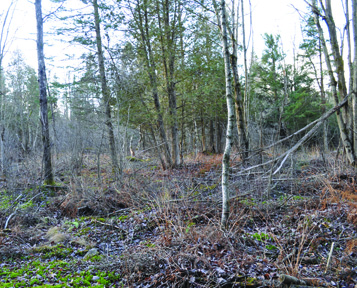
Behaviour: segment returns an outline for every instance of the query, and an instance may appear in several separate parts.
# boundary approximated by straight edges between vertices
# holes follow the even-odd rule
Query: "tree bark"
[[[355,156],[357,152],[357,93],[357,40],[357,0],[352,0],[352,18],[353,32],[354,52],[353,73],[353,78],[352,76],[353,83],[353,87],[354,95],[352,95],[353,125],[353,145]]]
[[[248,158],[249,143],[247,138],[244,117],[243,105],[242,96],[241,85],[239,81],[238,71],[237,66],[237,51],[236,44],[233,44],[233,55],[231,55],[231,62],[234,82],[235,100],[235,105],[236,117],[237,127],[239,139],[239,148],[243,165],[246,161],[247,156]],[[235,42],[234,38],[231,42]]]
[[[105,123],[107,127],[108,131],[109,145],[113,171],[115,175],[119,175],[121,173],[118,162],[115,142],[114,131],[111,117],[110,94],[109,88],[107,84],[106,76],[105,71],[104,59],[102,47],[102,43],[100,27],[100,22],[98,4],[97,0],[93,0],[94,17],[96,37],[96,42],[98,57],[98,62],[100,77],[102,94],[105,107],[105,115],[106,119]]]
[[[216,153],[215,145],[214,132],[215,132],[214,129],[214,123],[213,119],[210,119],[209,124],[209,141],[210,145],[209,143],[210,148],[209,149],[211,153]]]
[[[165,76],[167,93],[168,93],[169,105],[169,109],[171,118],[171,127],[172,149],[171,151],[173,166],[176,166],[180,164],[180,154],[178,132],[177,110],[176,95],[176,84],[174,79],[175,71],[175,64],[177,45],[176,41],[178,28],[177,28],[179,16],[181,12],[180,7],[173,16],[174,19],[170,20],[170,12],[169,1],[161,1],[162,5],[162,18],[161,15],[159,1],[157,1],[157,12],[160,31],[160,38],[163,64]]]
[[[36,0],[35,5],[37,25],[37,46],[38,66],[38,70],[40,98],[41,121],[42,127],[43,152],[44,172],[44,185],[53,185],[54,181],[52,167],[50,137],[49,133],[48,112],[47,102],[46,79],[46,75],[45,70],[43,34],[43,22],[42,13],[41,0]]]
[[[341,96],[343,97],[347,95],[347,91],[345,83],[343,60],[339,52],[339,51],[336,33],[336,28],[332,17],[331,6],[330,0],[326,0],[326,17],[325,17],[329,32],[330,38],[331,46],[333,53],[334,61],[337,72],[338,78],[338,83],[335,78],[329,54],[321,25],[319,19],[319,12],[316,4],[316,0],[311,0],[312,8],[314,14],[314,18],[320,38],[330,79],[331,90],[334,98],[335,105],[339,104],[339,99],[337,91],[337,86]],[[344,108],[342,113],[338,112],[336,113],[340,134],[341,140],[344,146],[346,153],[346,155],[351,165],[355,165],[355,157],[352,144],[346,123],[348,115],[348,108]]]
[[[327,102],[324,84],[324,78],[322,58],[321,44],[321,40],[319,38],[319,53],[320,79],[320,83],[321,103],[321,111],[323,115],[326,111],[326,104]],[[329,148],[328,143],[328,132],[327,121],[324,121],[323,126],[323,142],[324,152],[328,152]]]
[[[173,165],[169,146],[165,130],[162,111],[158,93],[158,88],[156,72],[156,66],[150,40],[148,12],[147,8],[148,4],[146,0],[144,1],[142,10],[139,0],[137,0],[137,14],[134,10],[132,13],[134,17],[140,33],[142,48],[144,52],[145,64],[147,72],[149,77],[152,90],[152,95],[157,116],[157,123],[161,140],[163,143],[163,151],[165,156],[166,164],[164,166],[172,167]]]
[[[229,209],[229,199],[230,195],[229,190],[229,176],[230,156],[233,143],[233,135],[235,116],[234,109],[234,105],[232,89],[232,73],[230,65],[230,54],[228,46],[228,40],[226,12],[226,5],[225,0],[221,0],[220,8],[221,18],[221,32],[222,36],[223,52],[225,67],[226,91],[226,99],[227,105],[228,119],[226,137],[226,143],[222,163],[222,211],[221,226],[224,230],[228,227]]]

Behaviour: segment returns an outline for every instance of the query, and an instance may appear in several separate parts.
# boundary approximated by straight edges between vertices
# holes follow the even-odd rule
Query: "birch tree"
[[[227,22],[226,5],[225,0],[221,0],[219,10],[220,8],[221,31],[225,69],[226,97],[228,117],[225,148],[223,156],[222,167],[222,213],[221,224],[222,228],[227,228],[228,224],[229,212],[229,200],[230,196],[229,189],[229,179],[230,157],[232,147],[233,143],[233,134],[235,117],[234,110],[234,106],[232,86],[232,71],[230,61],[230,53],[228,43]]]

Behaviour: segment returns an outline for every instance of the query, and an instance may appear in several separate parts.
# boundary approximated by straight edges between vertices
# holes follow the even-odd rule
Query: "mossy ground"
[[[0,287],[94,287],[122,287],[120,280],[120,275],[114,271],[99,271],[94,268],[87,268],[95,261],[99,261],[103,258],[99,256],[94,256],[86,261],[82,259],[76,259],[68,255],[69,249],[57,246],[51,247],[46,246],[35,250],[40,257],[33,255],[22,257],[18,259],[9,259],[0,266]]]

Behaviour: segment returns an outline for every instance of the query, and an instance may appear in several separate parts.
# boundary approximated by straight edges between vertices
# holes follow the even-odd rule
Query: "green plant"
[[[273,239],[267,234],[262,232],[263,233],[256,233],[252,234],[253,239],[257,240],[258,241],[265,241]]]
[[[130,215],[121,215],[118,219],[118,221],[124,222],[129,216]]]
[[[256,204],[253,198],[249,199],[245,199],[240,202],[244,204],[247,206],[255,206]]]
[[[185,230],[186,233],[188,233],[191,227],[195,225],[195,223],[191,222],[190,221],[187,225],[186,229]]]
[[[264,246],[267,248],[265,249],[272,250],[278,250],[278,248],[274,245],[269,244],[269,245]]]

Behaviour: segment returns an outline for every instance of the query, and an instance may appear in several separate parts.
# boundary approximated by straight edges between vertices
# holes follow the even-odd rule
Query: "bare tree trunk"
[[[201,120],[200,118],[201,126],[201,144],[202,150],[200,151],[205,152],[206,152],[207,149],[206,144],[206,137],[205,128],[205,124],[203,116],[203,112],[201,109]]]
[[[355,155],[357,152],[357,93],[357,40],[357,0],[352,0],[352,18],[353,32],[354,52],[353,73],[353,78],[352,76],[353,83],[353,87],[354,95],[352,95],[353,125],[353,145]]]
[[[353,87],[353,68],[351,52],[352,52],[351,45],[351,31],[350,27],[349,8],[349,0],[345,0],[345,15],[346,25],[345,27],[347,36],[348,52],[347,58],[349,70],[349,86],[348,93],[350,93],[352,91]]]
[[[155,60],[154,59],[150,39],[149,29],[148,8],[147,2],[144,0],[144,5],[140,5],[139,0],[137,0],[137,13],[132,11],[133,16],[138,18],[135,19],[139,29],[140,33],[142,47],[144,51],[145,63],[150,81],[154,103],[155,108],[157,115],[157,123],[161,140],[163,143],[163,150],[167,164],[163,165],[165,166],[173,167],[169,145],[166,135],[159,97],[158,92],[158,86],[157,81]]]
[[[54,105],[51,101],[50,105],[52,120],[52,127],[54,139],[54,152],[56,156],[57,161],[59,156],[58,153],[58,149],[57,145],[58,141],[56,125],[56,121],[54,113]],[[48,84],[49,83],[46,83],[48,94],[49,97],[51,98],[50,90]],[[47,77],[46,78],[47,80]]]
[[[222,148],[222,140],[221,142],[222,136],[222,129],[219,117],[216,115],[215,119],[216,127],[216,145],[217,153],[220,154],[221,154],[223,149]]]
[[[221,31],[222,36],[223,52],[225,67],[226,91],[226,95],[228,118],[226,137],[226,143],[222,163],[222,212],[221,227],[226,229],[228,225],[229,211],[229,200],[230,196],[229,189],[229,174],[230,158],[231,150],[233,143],[233,134],[235,117],[233,96],[232,89],[232,73],[230,65],[230,54],[228,46],[227,24],[226,13],[226,5],[225,0],[222,0],[220,5],[221,23],[222,28]]]
[[[244,61],[244,69],[245,77],[244,96],[242,105],[243,109],[244,126],[246,130],[246,138],[247,143],[246,143],[248,150],[249,148],[249,131],[248,127],[249,117],[249,110],[248,106],[249,96],[249,78],[247,60],[247,49],[246,38],[245,23],[244,4],[244,0],[241,0],[241,6],[242,28],[243,53]]]
[[[314,15],[315,23],[317,27],[323,50],[329,74],[331,88],[335,104],[336,106],[339,102],[337,90],[337,86],[338,86],[341,97],[347,95],[344,74],[343,61],[339,51],[336,33],[336,29],[332,18],[331,5],[330,1],[326,0],[326,22],[329,29],[331,46],[333,53],[335,65],[337,71],[338,79],[338,83],[335,79],[333,70],[329,54],[321,25],[319,19],[319,12],[316,4],[316,0],[311,0]],[[351,165],[355,165],[355,156],[353,151],[352,142],[349,136],[348,128],[346,124],[348,113],[348,109],[344,107],[343,110],[343,117],[340,112],[336,113],[340,134],[341,140],[344,146],[347,157]]]
[[[320,83],[321,103],[321,111],[323,115],[326,111],[326,105],[327,101],[326,96],[324,85],[324,79],[322,61],[321,41],[319,38],[319,55]],[[323,126],[323,143],[324,151],[325,153],[329,151],[328,140],[328,132],[327,121],[324,121]]]
[[[41,0],[36,0],[35,5],[37,25],[37,44],[38,66],[39,87],[40,95],[40,106],[41,114],[42,134],[43,144],[44,152],[43,150],[44,172],[44,184],[49,185],[53,185],[54,183],[51,158],[51,149],[49,132],[48,113],[47,101],[46,80],[45,65],[43,47],[44,47],[43,38],[43,22],[42,13]]]
[[[113,126],[111,116],[110,97],[110,92],[108,87],[105,73],[104,56],[103,57],[102,42],[100,28],[100,22],[98,5],[97,0],[93,0],[94,16],[96,37],[96,41],[98,57],[99,73],[100,73],[101,87],[105,108],[106,124],[108,130],[109,144],[111,159],[113,168],[113,172],[118,176],[121,172],[119,168],[116,149]]]
[[[209,124],[209,132],[210,152],[212,153],[216,153],[214,138],[215,138],[214,135],[214,123],[213,119],[210,119]]]
[[[231,62],[233,73],[235,97],[235,104],[236,118],[238,134],[240,143],[239,147],[242,159],[242,163],[244,164],[248,156],[249,144],[246,134],[243,106],[241,86],[239,79],[237,66],[236,45],[233,44],[235,52],[231,56]]]
[[[238,46],[237,40],[238,38],[238,25],[239,1],[237,4],[237,14],[235,17],[234,8],[233,6],[232,13],[233,30],[230,32],[231,36],[232,48],[233,52],[230,56],[232,70],[234,82],[235,104],[236,117],[237,127],[239,139],[239,147],[240,153],[242,160],[243,165],[248,157],[249,144],[246,133],[246,130],[244,118],[244,111],[241,85],[239,79],[237,64]]]
[[[172,158],[173,166],[176,166],[180,164],[180,154],[178,132],[177,110],[176,95],[176,84],[174,79],[175,71],[175,62],[177,46],[176,40],[177,36],[177,21],[180,17],[181,11],[180,5],[178,5],[179,8],[173,16],[173,23],[170,23],[170,16],[169,1],[161,1],[163,20],[161,17],[159,1],[157,1],[157,12],[160,31],[160,38],[163,64],[165,73],[166,87],[168,95],[170,116],[172,117],[170,127],[171,125],[172,151]],[[162,19],[164,24],[162,26]]]

